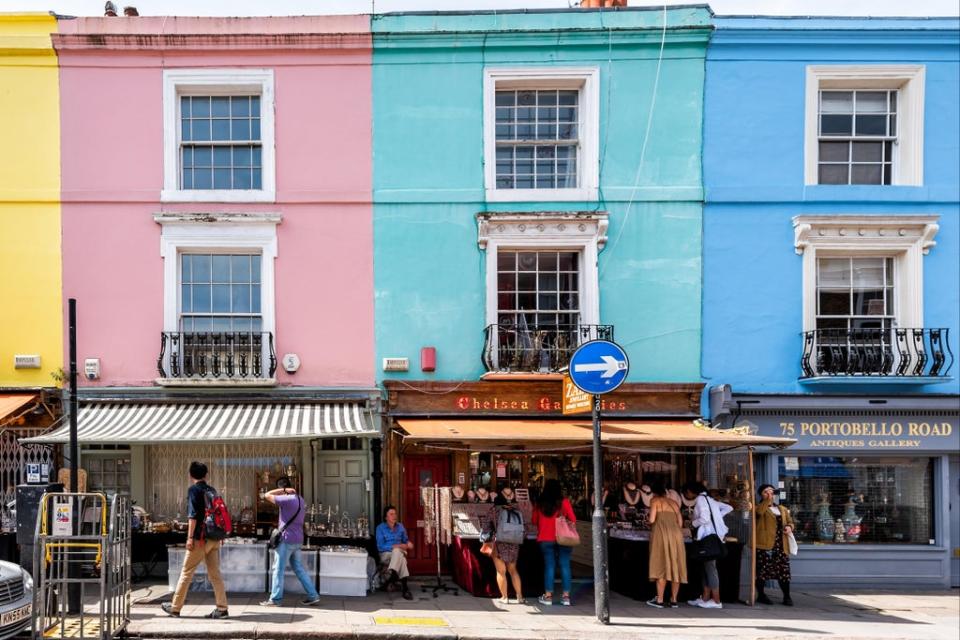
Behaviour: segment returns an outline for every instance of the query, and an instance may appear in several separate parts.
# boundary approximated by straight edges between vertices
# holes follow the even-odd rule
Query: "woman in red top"
[[[546,482],[532,515],[532,521],[538,528],[537,540],[544,558],[544,593],[539,599],[540,604],[553,605],[553,590],[555,579],[555,566],[558,560],[560,565],[562,593],[562,604],[570,607],[571,571],[571,556],[572,548],[558,545],[556,541],[556,519],[561,515],[572,523],[577,522],[570,501],[562,496],[562,489],[558,480],[552,478]]]

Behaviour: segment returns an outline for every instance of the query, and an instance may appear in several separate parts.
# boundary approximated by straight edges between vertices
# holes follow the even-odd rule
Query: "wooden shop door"
[[[430,575],[436,573],[436,542],[426,544],[423,533],[423,510],[420,487],[450,486],[450,456],[437,455],[405,456],[403,464],[403,510],[402,521],[414,545],[413,549],[408,556],[408,567],[413,575]],[[442,571],[446,569],[445,546],[440,545]]]

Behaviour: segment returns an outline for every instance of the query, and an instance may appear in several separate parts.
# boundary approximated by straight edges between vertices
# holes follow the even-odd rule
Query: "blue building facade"
[[[955,20],[717,18],[707,57],[704,127],[704,218],[703,375],[713,424],[750,426],[765,434],[797,438],[794,448],[760,456],[758,479],[773,484],[798,518],[799,555],[793,561],[793,579],[799,582],[957,584],[960,540],[958,385],[960,317],[960,38]]]

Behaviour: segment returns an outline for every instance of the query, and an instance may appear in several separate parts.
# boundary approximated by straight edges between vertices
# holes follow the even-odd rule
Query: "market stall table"
[[[138,582],[151,577],[158,565],[168,563],[168,547],[186,543],[186,533],[170,531],[161,533],[147,532],[133,532],[131,539],[133,581]]]
[[[656,594],[655,583],[649,580],[648,574],[649,562],[649,541],[633,534],[632,539],[623,537],[619,533],[611,532],[608,543],[610,588],[614,591],[637,600],[648,600]],[[727,550],[727,556],[717,561],[717,567],[720,578],[721,599],[725,602],[738,602],[740,593],[740,580],[741,560],[744,544],[729,541],[725,543]],[[696,599],[702,595],[702,564],[691,557],[692,547],[690,540],[686,540],[688,582],[681,586],[679,597],[681,602]]]

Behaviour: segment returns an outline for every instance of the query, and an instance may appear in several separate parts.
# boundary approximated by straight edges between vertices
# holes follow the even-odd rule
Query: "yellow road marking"
[[[446,627],[448,624],[443,618],[419,617],[374,617],[375,623],[381,625],[395,625],[418,626]]]

